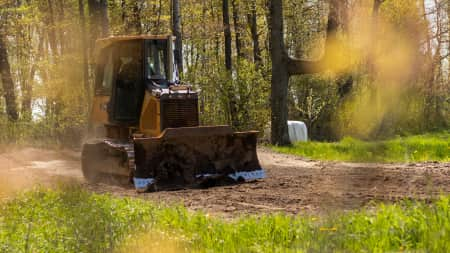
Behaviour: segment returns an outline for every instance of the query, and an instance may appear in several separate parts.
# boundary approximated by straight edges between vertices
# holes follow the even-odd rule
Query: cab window
[[[110,95],[112,90],[112,85],[114,77],[114,61],[112,52],[111,48],[103,49],[98,60],[97,66],[96,81],[96,94],[101,95]]]

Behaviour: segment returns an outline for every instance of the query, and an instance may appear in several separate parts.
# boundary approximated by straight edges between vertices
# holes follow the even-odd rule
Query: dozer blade
[[[259,163],[256,150],[257,136],[258,132],[254,131],[248,132],[233,132],[229,126],[217,126],[215,127],[202,127],[167,129],[158,137],[152,138],[140,138],[134,140],[136,168],[134,174],[134,181],[136,189],[140,192],[152,190],[181,188],[188,187],[205,186],[205,187],[236,182],[251,181],[264,178],[265,174]]]

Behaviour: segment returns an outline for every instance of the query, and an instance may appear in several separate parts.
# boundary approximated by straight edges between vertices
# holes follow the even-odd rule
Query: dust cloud
[[[9,147],[3,148],[0,152],[0,199],[13,197],[18,193],[38,187],[52,187],[61,184],[70,184],[82,182],[82,174],[80,169],[79,154],[72,151],[61,151],[43,150],[35,148]]]
[[[419,75],[423,72],[426,67],[427,63],[423,48],[426,37],[428,22],[420,15],[421,11],[416,3],[407,4],[394,1],[387,1],[381,8],[378,16],[374,16],[371,1],[362,1],[350,8],[348,30],[340,33],[338,37],[330,40],[326,49],[327,53],[321,67],[330,70],[331,75],[339,75],[345,73],[349,73],[355,76],[354,81],[358,87],[357,94],[347,99],[342,105],[335,120],[336,128],[344,135],[357,132],[361,137],[366,137],[380,126],[388,113],[399,111],[399,105],[407,99],[414,95],[408,94],[411,89],[424,84]],[[350,119],[351,124],[344,126],[338,121],[342,120],[342,115]],[[401,112],[396,114],[397,117],[414,117],[411,112]],[[420,106],[419,97],[411,99]]]

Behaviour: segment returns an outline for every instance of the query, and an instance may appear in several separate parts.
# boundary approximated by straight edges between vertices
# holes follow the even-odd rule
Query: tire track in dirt
[[[132,187],[127,188],[102,184],[89,184],[83,181],[79,160],[79,153],[68,151],[53,151],[28,148],[0,154],[0,177],[4,182],[0,181],[0,191],[7,186],[8,191],[27,188],[37,184],[51,186],[58,182],[71,183],[80,183],[86,188],[97,193],[110,193],[117,196],[136,197],[158,202],[171,203],[180,203],[192,210],[202,210],[209,213],[231,216],[246,214],[274,212],[301,213],[324,213],[350,210],[367,205],[373,201],[390,202],[407,198],[430,199],[435,198],[442,193],[450,193],[450,163],[437,163],[433,162],[423,163],[396,164],[328,162],[313,161],[289,155],[278,154],[266,149],[259,149],[258,153],[262,166],[267,170],[267,178],[257,182],[205,189],[193,189],[141,194],[137,194]]]

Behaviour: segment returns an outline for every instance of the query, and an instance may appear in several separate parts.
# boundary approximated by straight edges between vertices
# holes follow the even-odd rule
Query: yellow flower
[[[321,229],[320,227],[320,231],[324,231],[333,232],[337,231],[337,228],[336,227],[326,228],[322,227]]]

